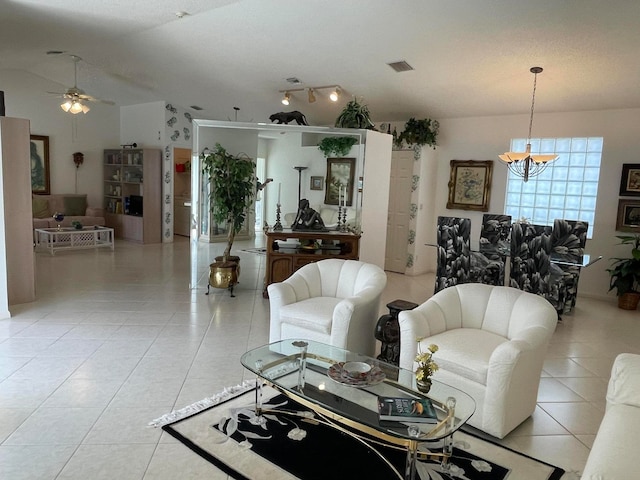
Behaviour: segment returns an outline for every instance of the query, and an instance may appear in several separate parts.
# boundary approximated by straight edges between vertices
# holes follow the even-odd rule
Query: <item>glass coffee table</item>
[[[475,410],[475,401],[467,394],[453,387],[434,380],[430,392],[425,395],[416,390],[415,376],[413,372],[384,362],[380,360],[314,341],[287,339],[251,350],[241,357],[242,365],[281,393],[312,410],[335,428],[344,431],[344,426],[392,447],[406,450],[407,458],[404,472],[396,472],[399,479],[414,480],[417,458],[422,455],[439,459],[442,467],[446,471],[453,447],[453,433],[466,423]],[[414,398],[429,398],[436,409],[438,423],[380,422],[377,405],[378,396]],[[352,361],[368,363],[372,368],[367,376],[359,379],[346,376],[342,370],[342,364]],[[421,443],[442,441],[443,452],[418,452]],[[262,381],[258,381],[256,392],[256,411],[261,414],[262,402]]]

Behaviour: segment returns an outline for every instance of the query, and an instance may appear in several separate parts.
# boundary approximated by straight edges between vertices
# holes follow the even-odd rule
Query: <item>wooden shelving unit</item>
[[[161,243],[162,197],[161,149],[110,149],[104,151],[104,204],[106,225],[114,229],[116,237],[142,243]]]

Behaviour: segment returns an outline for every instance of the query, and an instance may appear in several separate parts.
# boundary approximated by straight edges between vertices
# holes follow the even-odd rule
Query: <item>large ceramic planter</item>
[[[640,293],[636,292],[628,292],[624,294],[619,296],[618,297],[618,307],[622,309],[629,310],[636,310],[638,306],[640,299]]]

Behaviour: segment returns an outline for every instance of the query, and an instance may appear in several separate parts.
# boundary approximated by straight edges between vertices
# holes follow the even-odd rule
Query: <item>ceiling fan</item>
[[[47,92],[59,96],[66,100],[61,104],[61,108],[66,112],[74,114],[82,113],[86,114],[91,108],[85,102],[96,102],[111,105],[115,105],[115,102],[108,100],[103,100],[92,96],[85,93],[85,91],[77,87],[77,64],[82,60],[79,56],[71,55],[74,65],[74,86],[62,93],[58,92]]]

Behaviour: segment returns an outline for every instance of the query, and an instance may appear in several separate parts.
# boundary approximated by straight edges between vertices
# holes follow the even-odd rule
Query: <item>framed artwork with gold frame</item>
[[[446,208],[451,209],[482,211],[486,212],[489,208],[492,174],[493,161],[489,160],[485,161],[480,161],[470,160],[466,161],[456,160],[451,160],[450,165],[451,167],[449,185],[448,183],[449,193]]]

